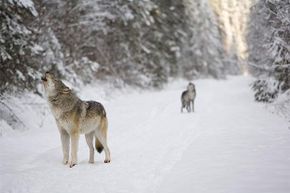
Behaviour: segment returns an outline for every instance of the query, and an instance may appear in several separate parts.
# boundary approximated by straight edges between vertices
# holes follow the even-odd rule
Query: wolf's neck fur
[[[195,94],[195,90],[188,90],[187,93],[190,99],[192,100],[194,98]]]
[[[76,95],[74,92],[69,92],[71,93],[65,93],[67,94],[61,93],[56,94],[58,95],[53,96],[49,96],[48,99],[49,102],[53,111],[57,110],[58,109],[62,109],[62,112],[67,112],[73,109],[76,104],[81,101]]]

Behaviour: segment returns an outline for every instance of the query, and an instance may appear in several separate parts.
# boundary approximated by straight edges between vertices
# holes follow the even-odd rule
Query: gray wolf
[[[83,101],[69,88],[60,80],[56,78],[52,73],[46,72],[41,79],[42,79],[43,84],[48,103],[56,121],[61,138],[63,154],[63,164],[69,164],[69,167],[74,167],[77,163],[77,155],[79,139],[80,134],[84,134],[89,148],[89,163],[94,163],[94,150],[93,141],[95,137],[95,148],[100,154],[104,148],[105,154],[105,163],[109,163],[111,160],[110,155],[110,151],[107,144],[107,138],[108,122],[106,112],[102,104],[94,101]],[[69,152],[71,146],[71,158],[69,162]]]
[[[187,87],[187,90],[183,91],[181,97],[181,112],[183,112],[183,108],[187,108],[185,109],[189,112],[194,112],[194,102],[196,95],[196,91],[195,86],[194,84],[190,82]]]

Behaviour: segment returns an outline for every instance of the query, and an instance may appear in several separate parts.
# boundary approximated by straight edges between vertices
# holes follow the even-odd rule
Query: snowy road
[[[46,119],[42,128],[27,131],[13,137],[0,137],[0,193],[61,193],[65,192],[74,193],[84,192],[111,193],[146,193],[150,192],[163,193],[177,192],[190,193],[290,193],[290,136],[289,123],[281,118],[267,111],[264,106],[253,101],[253,95],[249,88],[250,79],[243,77],[234,77],[226,81],[204,80],[196,81],[197,92],[196,107],[196,113],[180,113],[180,94],[185,86],[186,82],[176,82],[160,92],[148,92],[125,94],[102,101],[107,109],[109,120],[109,145],[112,155],[112,163],[103,165],[104,154],[96,155],[96,164],[88,164],[88,150],[83,136],[80,141],[79,158],[79,165],[71,169],[61,164],[62,158],[59,136],[54,122],[50,114]],[[94,91],[85,91],[81,94],[87,98],[94,99]]]

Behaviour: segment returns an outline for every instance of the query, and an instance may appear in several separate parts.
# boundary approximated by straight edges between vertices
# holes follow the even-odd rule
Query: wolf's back
[[[186,96],[188,92],[186,89],[184,92],[183,90],[181,97],[181,101],[182,99],[183,101]]]
[[[86,101],[86,102],[88,105],[86,111],[87,111],[87,115],[88,117],[92,117],[97,116],[106,117],[106,113],[105,109],[101,103],[94,101]]]

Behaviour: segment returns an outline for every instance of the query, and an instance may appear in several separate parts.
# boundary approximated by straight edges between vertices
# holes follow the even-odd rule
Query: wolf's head
[[[191,82],[190,82],[187,87],[187,90],[192,92],[193,91],[195,90],[195,85]]]
[[[55,96],[59,94],[67,94],[71,92],[71,90],[60,80],[56,78],[55,77],[52,73],[48,72],[46,72],[41,78],[44,86],[45,92],[47,96]]]

